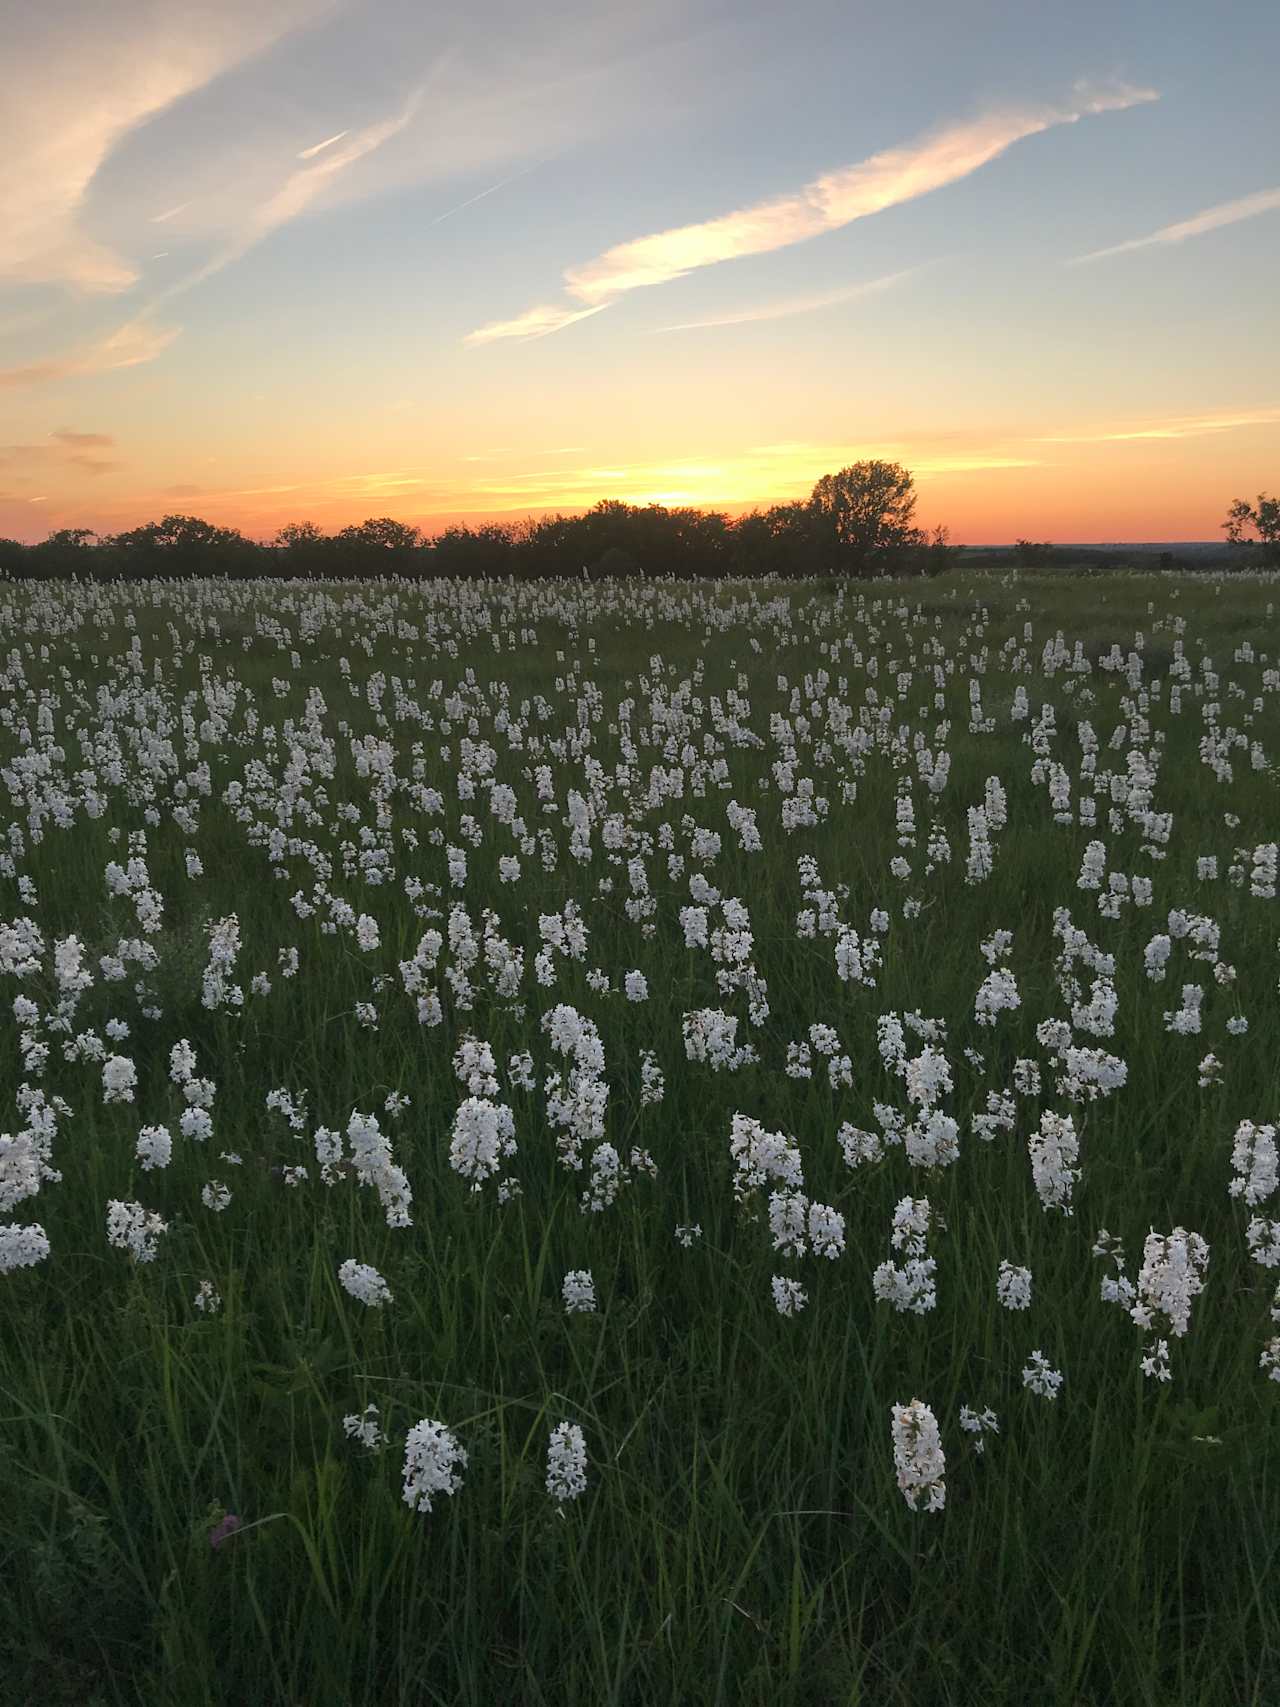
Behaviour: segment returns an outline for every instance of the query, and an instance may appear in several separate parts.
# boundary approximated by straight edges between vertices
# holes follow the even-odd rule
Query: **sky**
[[[0,87],[0,535],[33,541],[62,526],[112,532],[177,510],[265,537],[303,518],[329,529],[384,514],[424,527],[587,507],[603,497],[741,511],[806,496],[820,475],[866,457],[888,457],[914,471],[921,520],[959,541],[1215,539],[1231,499],[1280,488],[1280,130],[1273,105],[1280,11],[1271,0],[933,0],[651,1],[477,0],[446,15],[406,0],[42,0],[8,25]]]

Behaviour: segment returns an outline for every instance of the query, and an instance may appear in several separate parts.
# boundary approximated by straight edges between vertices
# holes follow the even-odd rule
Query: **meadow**
[[[15,1703],[546,1704],[1257,1704],[1279,1700],[1280,1123],[1280,577],[949,573],[932,582],[0,582],[0,1564],[0,1698]]]

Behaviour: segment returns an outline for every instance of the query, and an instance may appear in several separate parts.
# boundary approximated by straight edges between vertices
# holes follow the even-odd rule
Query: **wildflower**
[[[387,1438],[381,1429],[379,1407],[371,1402],[362,1413],[353,1413],[345,1415],[342,1420],[344,1432],[349,1439],[356,1440],[369,1451],[376,1451],[387,1443]]]
[[[376,1308],[393,1300],[393,1296],[384,1278],[371,1266],[349,1258],[339,1265],[338,1278],[342,1286],[351,1296],[369,1307]]]
[[[891,1406],[891,1428],[897,1483],[909,1508],[916,1511],[923,1497],[926,1511],[939,1511],[945,1508],[945,1459],[936,1418],[928,1405],[914,1398],[909,1404]]]
[[[222,1299],[213,1282],[205,1278],[199,1284],[193,1299],[194,1307],[203,1314],[214,1315],[221,1311]]]
[[[1241,1197],[1251,1207],[1264,1202],[1280,1188],[1280,1152],[1277,1148],[1277,1131],[1274,1125],[1258,1126],[1246,1119],[1239,1123],[1234,1136],[1231,1161],[1235,1174],[1227,1189],[1230,1196]]]
[[[1053,1370],[1041,1350],[1034,1350],[1027,1365],[1021,1370],[1024,1388],[1039,1396],[1052,1400],[1056,1399],[1064,1378],[1061,1372]]]
[[[1130,1310],[1131,1317],[1141,1327],[1150,1329],[1158,1316],[1176,1337],[1182,1337],[1188,1330],[1192,1299],[1204,1289],[1204,1278],[1209,1259],[1209,1246],[1198,1234],[1176,1226],[1168,1235],[1157,1234],[1152,1228],[1144,1243],[1143,1261],[1137,1283],[1138,1301]]]
[[[547,1456],[546,1489],[549,1495],[559,1503],[578,1498],[586,1489],[586,1466],[587,1460],[584,1436],[580,1426],[563,1421],[551,1431]]]
[[[499,1172],[503,1159],[516,1152],[514,1116],[509,1107],[473,1095],[460,1106],[455,1117],[449,1156],[451,1168],[469,1183],[473,1192],[481,1189],[484,1181]]]
[[[640,1098],[642,1106],[651,1106],[662,1102],[665,1094],[665,1077],[652,1051],[644,1051],[641,1060],[641,1085]]]
[[[808,1209],[808,1230],[809,1240],[815,1255],[834,1260],[842,1254],[845,1248],[845,1218],[832,1207],[819,1203],[810,1203]]]
[[[1025,1310],[1031,1306],[1032,1274],[1028,1268],[1012,1266],[1007,1260],[1002,1260],[999,1266],[996,1291],[999,1303],[1009,1310]]]
[[[109,1200],[107,1206],[107,1239],[113,1247],[128,1250],[138,1263],[152,1262],[157,1254],[159,1238],[167,1231],[167,1224],[156,1212],[148,1212],[137,1202]]]
[[[1246,1230],[1246,1239],[1251,1258],[1262,1266],[1268,1268],[1280,1266],[1280,1221],[1270,1221],[1262,1217],[1252,1217]]]
[[[805,1216],[808,1201],[803,1193],[794,1191],[776,1191],[770,1194],[768,1210],[770,1230],[774,1250],[793,1256],[803,1256],[807,1250]]]
[[[989,1408],[979,1412],[963,1404],[960,1409],[959,1418],[961,1429],[974,1437],[973,1441],[975,1452],[982,1455],[985,1451],[987,1433],[999,1433],[999,1423],[995,1412]]]
[[[183,1111],[179,1121],[179,1127],[184,1137],[200,1142],[207,1141],[213,1131],[213,1122],[208,1110],[202,1107],[189,1107]]]
[[[775,1275],[771,1282],[772,1294],[776,1310],[780,1316],[790,1317],[799,1313],[807,1303],[807,1294],[797,1281]]]
[[[594,1313],[597,1306],[593,1278],[589,1270],[571,1270],[566,1273],[562,1285],[562,1296],[566,1313]]]
[[[410,1429],[406,1441],[403,1477],[403,1499],[413,1511],[431,1512],[434,1499],[440,1495],[452,1496],[462,1485],[461,1472],[468,1462],[467,1453],[447,1427],[438,1420],[422,1419]]]
[[[730,1156],[735,1166],[734,1194],[737,1201],[742,1202],[753,1190],[771,1180],[776,1180],[795,1190],[803,1186],[802,1166],[798,1147],[784,1134],[767,1132],[757,1120],[739,1113],[731,1117]]]
[[[1143,1375],[1165,1382],[1172,1380],[1169,1359],[1169,1347],[1167,1339],[1159,1338],[1153,1341],[1140,1361]]]
[[[104,1103],[133,1102],[137,1081],[136,1068],[132,1060],[124,1056],[112,1055],[105,1059],[102,1070],[103,1097]]]
[[[39,1224],[23,1225],[10,1224],[0,1227],[0,1274],[12,1272],[20,1268],[31,1267],[48,1258],[50,1251],[50,1244],[43,1227]]]
[[[172,1156],[172,1137],[168,1129],[162,1126],[144,1126],[139,1133],[135,1148],[136,1157],[145,1171],[167,1167]]]
[[[702,1226],[696,1223],[687,1225],[683,1224],[678,1224],[675,1229],[674,1239],[682,1248],[689,1249],[702,1237]]]
[[[976,994],[974,1008],[975,1019],[980,1025],[994,1026],[998,1014],[1003,1011],[1011,1011],[1020,1007],[1021,1001],[1014,975],[1007,968],[995,968],[986,978]]]
[[[1072,1214],[1071,1199],[1073,1187],[1081,1172],[1073,1166],[1079,1156],[1079,1144],[1071,1117],[1044,1111],[1039,1127],[1028,1140],[1034,1182],[1044,1209],[1058,1208],[1068,1215]]]
[[[223,1213],[231,1201],[232,1195],[228,1187],[223,1183],[215,1180],[209,1182],[202,1188],[201,1199],[205,1207],[216,1213]]]

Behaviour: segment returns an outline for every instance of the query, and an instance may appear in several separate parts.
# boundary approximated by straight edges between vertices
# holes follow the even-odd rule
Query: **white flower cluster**
[[[545,1484],[547,1493],[559,1504],[578,1498],[585,1492],[587,1484],[587,1457],[584,1433],[578,1425],[563,1421],[552,1429],[548,1446]]]
[[[942,1226],[941,1220],[933,1213],[928,1199],[905,1197],[895,1207],[891,1237],[891,1247],[903,1257],[901,1262],[890,1259],[880,1264],[873,1273],[873,1291],[878,1300],[890,1302],[897,1311],[924,1315],[936,1307],[936,1260],[927,1254],[927,1242],[931,1225]]]
[[[116,1248],[127,1250],[137,1263],[149,1263],[155,1260],[160,1238],[168,1231],[168,1225],[158,1213],[148,1211],[139,1203],[111,1199],[107,1203],[106,1225],[108,1243]]]
[[[1013,1266],[1006,1260],[1002,1260],[999,1266],[996,1289],[998,1301],[1003,1307],[1012,1311],[1022,1311],[1030,1308],[1032,1293],[1032,1275],[1029,1268]]]
[[[897,1484],[912,1512],[918,1509],[922,1500],[927,1512],[941,1511],[946,1505],[945,1460],[936,1417],[928,1405],[915,1398],[906,1405],[896,1405],[891,1408],[891,1431]]]
[[[485,1181],[498,1173],[505,1159],[516,1153],[514,1114],[508,1106],[491,1102],[484,1097],[472,1096],[462,1103],[455,1116],[449,1155],[450,1165],[459,1176],[468,1181],[473,1192],[480,1190]]]
[[[442,1495],[451,1497],[462,1486],[462,1471],[468,1463],[468,1453],[442,1421],[424,1418],[414,1425],[407,1434],[403,1471],[403,1499],[412,1511],[430,1513],[435,1500]]]
[[[349,1295],[369,1307],[377,1308],[393,1300],[393,1295],[386,1281],[376,1269],[369,1265],[360,1263],[353,1258],[348,1258],[341,1263],[338,1269],[339,1282]]]
[[[567,1314],[595,1313],[597,1305],[594,1281],[589,1270],[571,1270],[565,1274],[562,1285],[563,1306]]]
[[[21,1225],[9,1224],[0,1227],[0,1275],[22,1268],[31,1267],[47,1259],[50,1253],[50,1243],[43,1227],[38,1224]]]

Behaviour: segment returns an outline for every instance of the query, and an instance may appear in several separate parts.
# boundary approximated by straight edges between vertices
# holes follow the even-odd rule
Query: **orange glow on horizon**
[[[265,540],[286,523],[310,519],[328,531],[384,514],[436,533],[450,525],[582,512],[603,499],[740,513],[805,498],[822,474],[870,457],[902,462],[916,477],[919,519],[924,525],[946,524],[954,542],[1001,543],[1020,537],[1073,541],[1217,538],[1230,500],[1266,488],[1276,410],[1264,408],[1143,422],[1115,422],[980,441],[970,434],[935,441],[826,442],[784,441],[715,454],[671,458],[593,458],[585,446],[452,451],[435,466],[421,452],[310,478],[300,466],[269,467],[265,458],[248,460],[241,480],[137,482],[121,448],[103,435],[56,433],[47,445],[8,446],[14,466],[0,500],[0,533],[33,542],[59,526],[85,526],[107,534],[174,512],[197,514]]]

